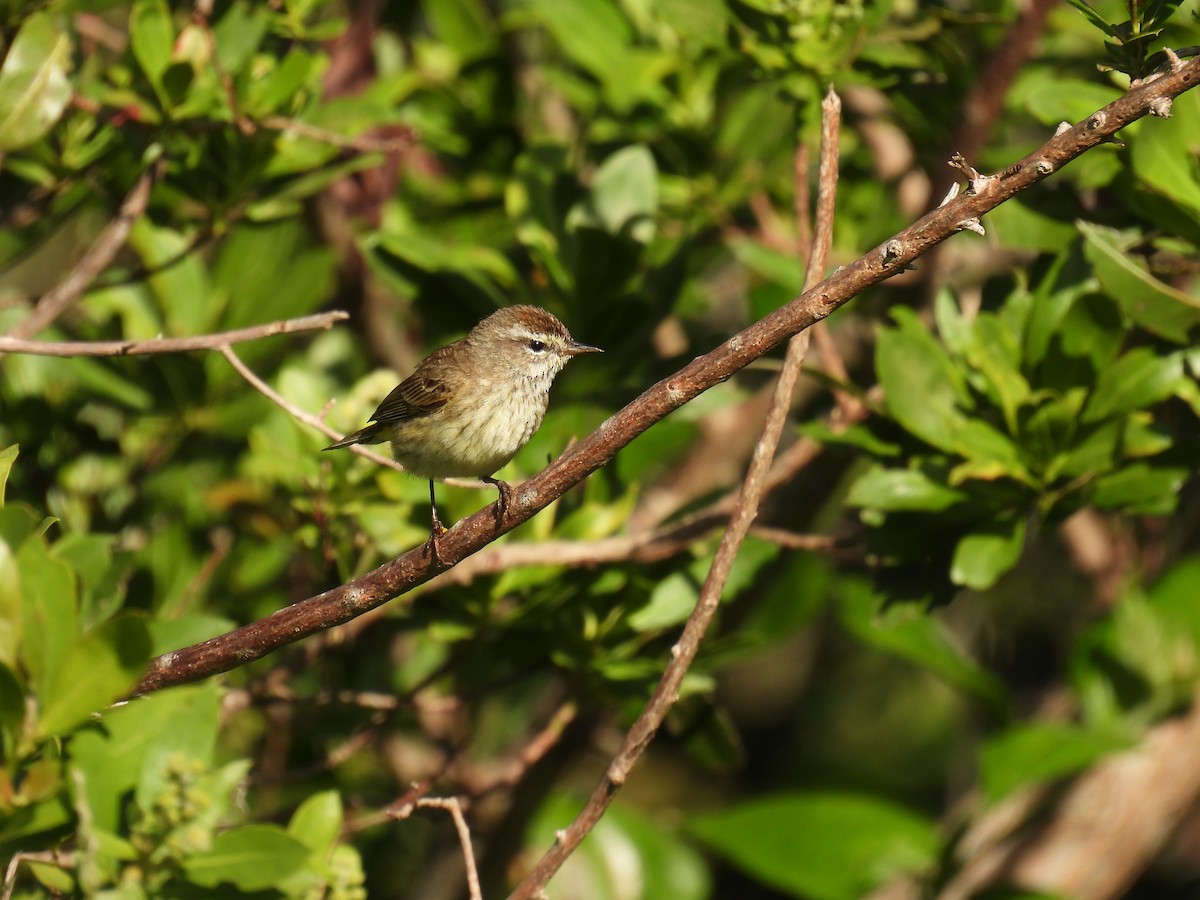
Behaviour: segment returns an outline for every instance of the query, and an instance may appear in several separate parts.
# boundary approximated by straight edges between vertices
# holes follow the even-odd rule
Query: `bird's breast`
[[[433,414],[399,423],[393,429],[391,437],[393,454],[399,462],[415,474],[435,478],[457,476],[489,476],[507,463],[530,438],[543,421],[548,401],[548,390],[538,390],[538,384],[522,383],[518,389],[503,390],[486,382],[478,384],[475,396],[467,398],[457,397]]]

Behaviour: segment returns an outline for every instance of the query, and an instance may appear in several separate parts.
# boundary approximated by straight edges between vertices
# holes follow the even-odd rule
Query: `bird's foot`
[[[441,522],[435,507],[432,507],[430,539],[425,544],[424,553],[429,557],[432,564],[440,569],[444,564],[440,549],[440,537],[449,531]]]
[[[499,498],[495,513],[495,519],[497,526],[501,525],[508,511],[513,495],[513,488],[504,481],[490,477],[483,477],[483,481],[492,485],[498,490]]]

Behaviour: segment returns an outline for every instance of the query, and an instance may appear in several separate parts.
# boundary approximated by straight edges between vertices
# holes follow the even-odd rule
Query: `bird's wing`
[[[370,420],[384,424],[427,415],[443,407],[449,399],[450,391],[443,379],[429,374],[431,368],[428,364],[436,360],[447,348],[442,348],[425,359],[410,376],[400,383],[380,404]]]

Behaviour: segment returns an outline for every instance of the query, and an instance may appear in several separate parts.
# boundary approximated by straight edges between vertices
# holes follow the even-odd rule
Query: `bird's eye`
[[[544,351],[546,349],[546,345],[543,341],[534,339],[529,342],[528,346],[531,351],[539,353]]]

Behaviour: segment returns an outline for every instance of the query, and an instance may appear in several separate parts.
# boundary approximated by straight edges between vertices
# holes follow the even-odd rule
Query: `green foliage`
[[[814,148],[819,98],[832,83],[846,101],[833,262],[841,266],[919,216],[980,73],[1013,24],[1012,3],[961,11],[928,4],[683,0],[453,0],[381,7],[322,0],[281,3],[52,0],[3,4],[0,117],[0,334],[9,332],[90,247],[146,172],[156,181],[121,250],[39,340],[128,340],[202,334],[345,307],[352,321],[329,331],[236,345],[237,356],[287,401],[344,431],[359,427],[408,366],[503,304],[542,304],[606,353],[563,373],[542,428],[499,477],[523,480],[637,394],[798,294],[796,139]],[[828,321],[849,371],[801,391],[795,417],[827,450],[766,500],[758,524],[837,537],[832,550],[795,551],[765,531],[741,548],[714,626],[666,724],[612,810],[550,888],[599,898],[739,896],[768,888],[811,897],[855,897],[901,875],[939,884],[961,847],[933,822],[1084,771],[1189,704],[1200,678],[1194,546],[1200,403],[1198,91],[1178,98],[1171,120],[1146,120],[989,215],[987,244],[963,235],[916,274],[871,291]],[[743,472],[770,358],[656,424],[589,479],[498,545],[584,545],[584,566],[555,556],[456,585],[432,584],[336,639],[312,641],[209,681],[125,701],[151,659],[318,594],[420,544],[429,532],[426,484],[351,456],[319,453],[328,440],[250,388],[217,352],[145,357],[61,358],[9,354],[0,359],[0,858],[22,855],[15,895],[364,897],[416,893],[461,850],[441,810],[392,822],[386,809],[411,788],[466,796],[487,896],[500,896],[575,813],[599,762],[653,691],[713,561],[717,534],[698,531],[671,555],[650,532],[707,506]],[[1198,43],[1196,23],[1170,3],[1080,4],[1053,17],[1003,99],[978,167],[999,170],[1041,143],[1061,120],[1082,120],[1162,62],[1162,47]],[[1062,523],[1082,513],[1115,534],[1109,595],[1065,557]],[[438,486],[442,518],[455,522],[491,498],[472,489]],[[867,404],[871,415],[849,427],[826,416],[831,386]],[[1075,706],[1061,722],[1029,716],[1044,690]],[[630,535],[651,562],[602,556]]]
[[[1142,77],[1155,65],[1166,59],[1161,53],[1151,59],[1151,47],[1160,40],[1166,25],[1181,4],[1181,0],[1157,0],[1147,3],[1135,2],[1122,5],[1131,18],[1121,22],[1109,22],[1103,13],[1085,0],[1071,0],[1072,5],[1084,14],[1088,21],[1106,35],[1105,47],[1115,69],[1133,77]],[[1110,8],[1116,4],[1104,4]]]
[[[872,528],[872,549],[891,577],[925,565],[944,566],[953,585],[986,590],[1019,562],[1029,523],[1058,522],[1088,504],[1121,513],[1170,514],[1189,470],[1170,431],[1155,421],[1154,410],[1171,397],[1181,399],[1200,415],[1200,389],[1186,350],[1133,347],[1123,352],[1138,324],[1171,341],[1187,341],[1200,307],[1143,272],[1139,295],[1095,265],[1096,282],[1076,281],[1080,253],[1095,266],[1091,248],[1104,247],[1102,260],[1142,272],[1092,226],[1080,225],[1084,242],[1059,254],[1030,287],[1020,285],[996,308],[966,318],[949,292],[940,294],[935,305],[940,343],[908,309],[894,310],[895,327],[879,332],[875,365],[885,397],[882,413],[868,428],[840,438],[878,460],[851,485],[846,502],[861,508],[864,521]],[[901,433],[908,443],[902,457],[896,456]]]

